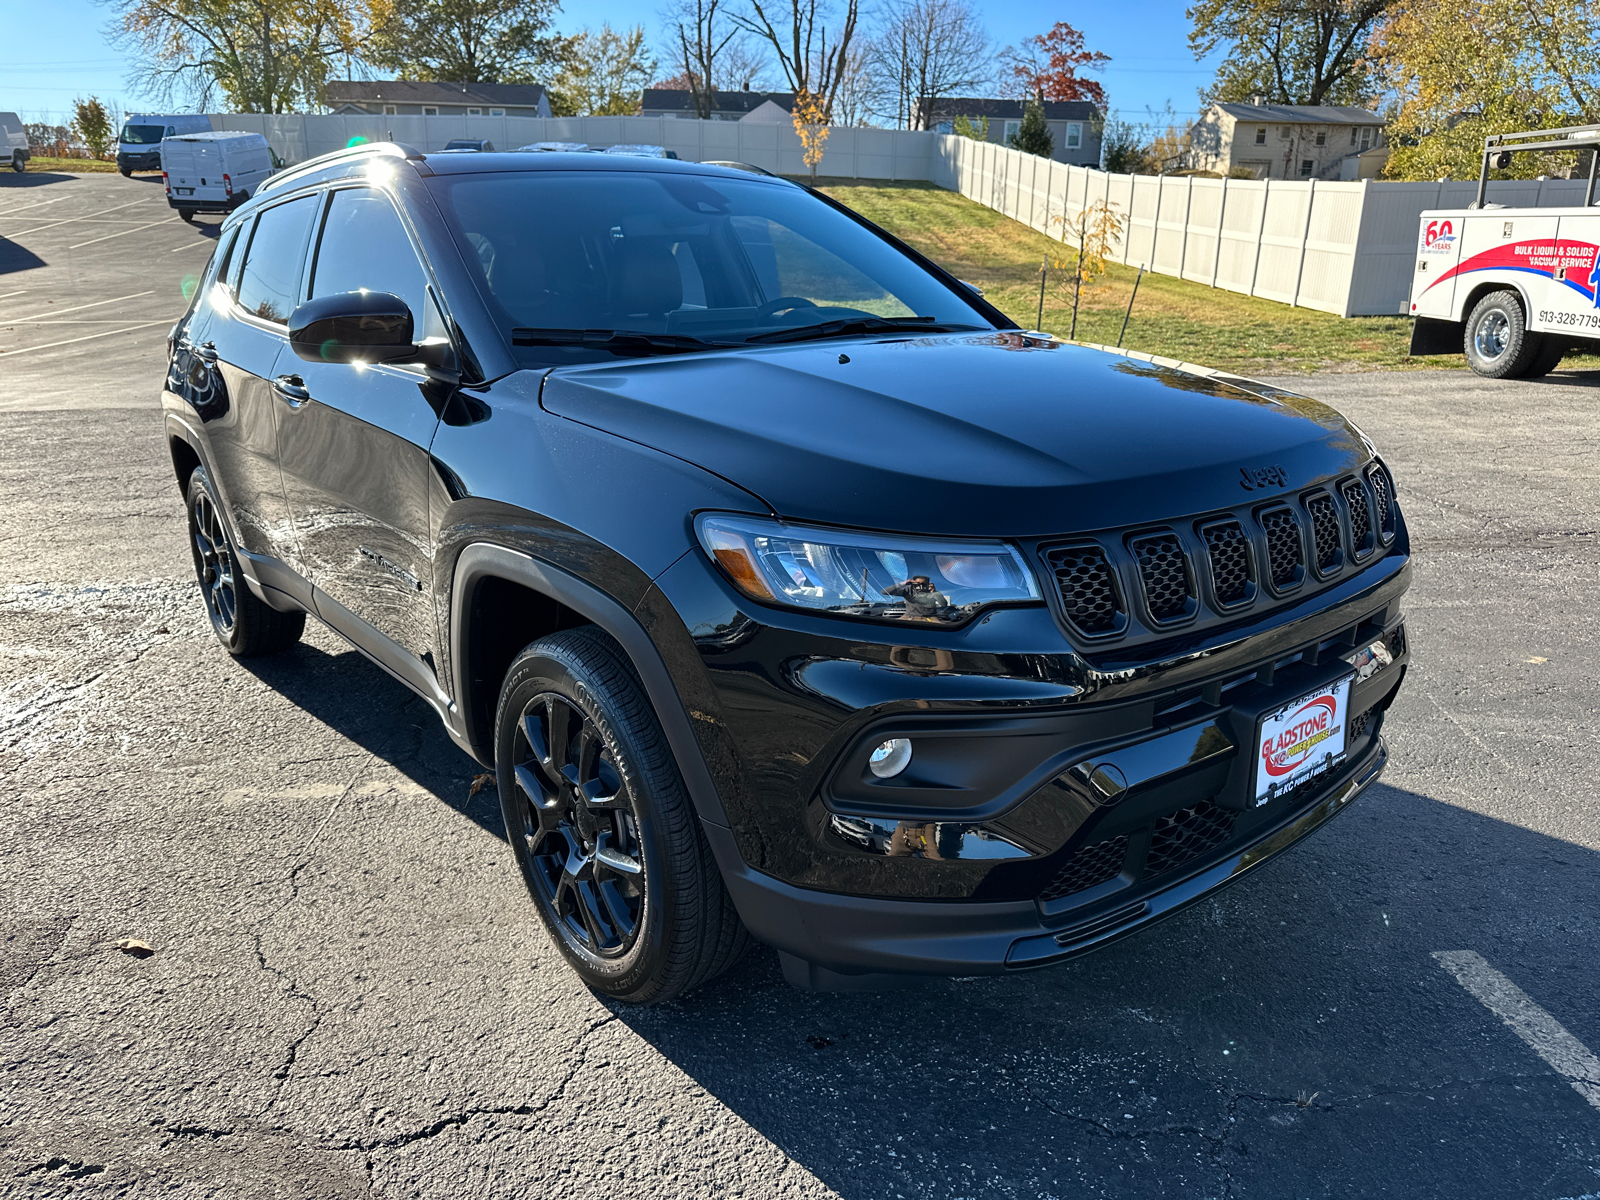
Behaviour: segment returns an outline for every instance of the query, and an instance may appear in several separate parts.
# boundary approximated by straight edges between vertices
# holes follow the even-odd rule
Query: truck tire
[[[23,173],[26,169],[26,160],[20,152],[14,152],[12,156],[11,165],[14,172]]]
[[[1496,379],[1524,377],[1543,349],[1543,336],[1527,329],[1526,317],[1520,296],[1512,290],[1501,290],[1486,295],[1474,306],[1465,323],[1464,349],[1469,365],[1478,375]]]
[[[119,173],[125,178],[131,178],[132,170],[131,168],[119,167]]]
[[[179,217],[184,221],[192,224],[197,210],[179,208],[178,213]]]
[[[1541,348],[1522,377],[1530,379],[1542,378],[1557,368],[1562,360],[1572,349],[1571,344],[1551,334],[1543,334]]]

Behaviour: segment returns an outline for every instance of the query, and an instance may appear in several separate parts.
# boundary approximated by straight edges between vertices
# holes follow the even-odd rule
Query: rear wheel
[[[192,223],[197,210],[180,208],[178,212],[179,217],[185,222]]]
[[[1464,349],[1469,364],[1476,373],[1489,378],[1516,378],[1524,376],[1533,365],[1543,347],[1544,336],[1528,330],[1526,316],[1519,295],[1508,289],[1485,295],[1473,308],[1465,324]]]
[[[1541,347],[1522,377],[1531,379],[1544,377],[1557,368],[1564,357],[1572,348],[1570,344],[1550,334],[1543,334]]]
[[[11,165],[14,172],[21,173],[25,171],[26,167],[26,160],[20,152],[13,153]]]
[[[238,558],[228,533],[215,492],[203,467],[197,467],[191,475],[186,498],[192,554],[197,576],[214,632],[225,648],[236,657],[251,657],[276,653],[296,643],[303,634],[306,614],[302,611],[283,613],[272,608],[252,594],[239,569]]]
[[[749,945],[749,937],[735,913],[651,706],[619,647],[596,628],[587,627],[558,633],[529,645],[513,662],[502,688],[496,723],[496,773],[510,847],[540,916],[562,954],[589,987],[626,1003],[662,1002],[719,974],[733,964]]]

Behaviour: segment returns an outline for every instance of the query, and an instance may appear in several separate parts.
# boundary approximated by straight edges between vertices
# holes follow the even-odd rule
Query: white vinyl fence
[[[1405,314],[1422,210],[1463,207],[1475,198],[1475,181],[1436,183],[1224,180],[1173,176],[1129,176],[1062,164],[993,144],[937,133],[840,127],[831,131],[818,172],[827,176],[935,182],[1060,240],[1068,222],[1090,204],[1108,201],[1126,224],[1113,255],[1118,261],[1226,290],[1346,316]],[[793,176],[805,174],[800,141],[790,125],[627,117],[540,118],[443,116],[263,115],[212,115],[213,127],[262,133],[291,164],[347,145],[355,138],[399,141],[431,152],[453,138],[489,139],[501,150],[541,141],[580,142],[599,147],[623,143],[660,144],[689,161],[732,160]],[[1584,180],[1491,182],[1489,198],[1500,204],[1544,207],[1582,204]]]

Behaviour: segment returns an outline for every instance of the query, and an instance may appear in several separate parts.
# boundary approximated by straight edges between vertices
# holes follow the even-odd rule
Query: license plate
[[[194,190],[193,188],[184,188],[181,187],[174,189],[178,195],[188,196],[193,194]]]
[[[1309,779],[1337,765],[1345,757],[1348,697],[1354,675],[1346,675],[1332,684],[1302,696],[1263,717],[1258,728],[1255,803],[1258,807]]]

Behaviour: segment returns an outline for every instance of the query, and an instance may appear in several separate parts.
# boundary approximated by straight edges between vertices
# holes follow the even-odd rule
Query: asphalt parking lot
[[[829,997],[792,991],[765,949],[698,993],[654,1010],[609,1007],[577,984],[539,929],[503,842],[493,790],[469,796],[475,766],[450,744],[424,705],[319,626],[289,655],[233,663],[206,627],[157,414],[165,332],[216,231],[171,217],[153,176],[0,176],[0,1046],[0,1195],[35,1197],[753,1197],[927,1198],[1488,1196],[1556,1200],[1600,1195],[1600,822],[1594,761],[1600,628],[1600,375],[1563,372],[1539,383],[1490,384],[1465,373],[1312,376],[1295,385],[1346,410],[1387,453],[1414,536],[1418,575],[1409,605],[1414,671],[1390,718],[1390,771],[1345,816],[1290,853],[1155,930],[1068,965],[1013,978],[937,982],[917,991]],[[131,936],[155,948],[141,959],[114,947]]]

